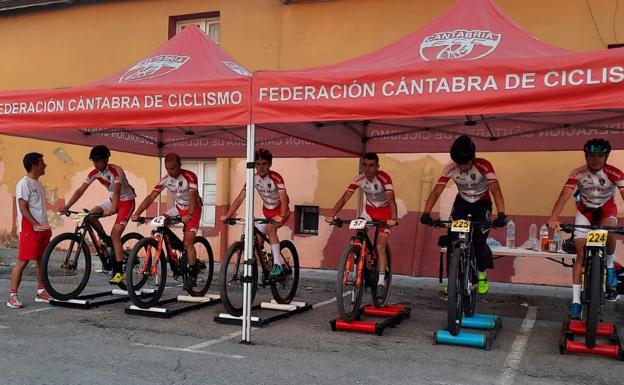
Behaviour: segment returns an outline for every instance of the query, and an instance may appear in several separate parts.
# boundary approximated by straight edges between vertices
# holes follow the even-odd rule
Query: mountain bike
[[[348,322],[355,320],[359,313],[364,288],[368,286],[371,290],[372,302],[377,307],[382,307],[386,305],[390,293],[392,277],[392,262],[390,246],[386,245],[387,266],[384,277],[385,295],[379,299],[377,295],[377,285],[379,276],[378,267],[378,258],[376,250],[378,230],[388,226],[386,222],[376,221],[368,221],[362,218],[351,220],[343,220],[336,218],[329,224],[341,227],[345,224],[349,224],[349,229],[357,231],[351,239],[342,254],[338,271],[336,290],[337,307],[341,319]],[[374,227],[375,233],[373,241],[369,238],[368,231],[369,227]]]
[[[583,270],[581,288],[581,298],[583,309],[583,314],[586,325],[585,345],[592,350],[595,346],[599,319],[601,315],[602,306],[605,304],[606,283],[606,268],[607,240],[610,233],[624,235],[624,227],[617,227],[594,225],[579,225],[561,224],[560,229],[571,234],[575,228],[589,229],[586,240],[584,251]]]
[[[158,216],[153,218],[140,217],[139,223],[144,223],[148,220],[153,228],[150,237],[146,237],[137,243],[130,253],[126,272],[128,285],[132,287],[143,287],[143,292],[133,290],[128,292],[129,296],[134,304],[141,308],[150,308],[159,302],[166,285],[168,263],[172,273],[173,279],[183,283],[186,291],[192,296],[204,296],[211,285],[214,269],[214,256],[209,242],[203,236],[195,236],[194,245],[197,257],[197,264],[194,272],[189,265],[187,255],[183,242],[169,227],[175,224],[182,223],[181,216]]]
[[[253,302],[257,290],[259,277],[258,262],[262,270],[262,278],[260,286],[264,287],[269,284],[273,297],[277,303],[284,304],[290,303],[296,294],[300,271],[299,258],[295,245],[289,240],[280,240],[280,251],[285,269],[283,274],[274,278],[269,276],[273,263],[273,257],[270,250],[265,250],[265,245],[270,244],[268,236],[254,226],[254,255],[252,269],[252,294],[251,301]],[[239,240],[229,246],[221,262],[220,279],[221,284],[220,291],[221,300],[227,312],[234,316],[241,316],[243,308],[243,291],[244,233]],[[223,222],[230,225],[245,224],[241,218],[228,218]],[[254,219],[254,223],[265,224],[276,223],[269,219],[259,218]]]
[[[86,209],[82,212],[66,210],[65,215],[73,218],[76,222],[75,231],[60,234],[53,238],[43,253],[41,264],[41,274],[46,291],[55,299],[65,301],[78,297],[87,285],[91,274],[92,260],[92,254],[97,254],[102,264],[102,270],[108,273],[116,260],[111,238],[105,234],[99,234],[91,224],[90,219],[103,217],[103,213],[91,213]],[[124,261],[125,266],[130,249],[144,237],[140,233],[131,232],[122,236],[121,240],[123,245]],[[121,288],[126,289],[125,284],[120,284]]]
[[[448,289],[447,312],[447,329],[451,335],[456,336],[460,331],[463,316],[472,317],[475,313],[478,282],[478,271],[475,251],[472,238],[474,231],[493,227],[491,221],[472,222],[469,214],[468,219],[456,220],[435,220],[430,226],[438,228],[448,228],[447,263]]]

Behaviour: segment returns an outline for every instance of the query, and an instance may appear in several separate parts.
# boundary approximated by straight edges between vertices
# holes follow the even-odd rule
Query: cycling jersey
[[[363,189],[366,199],[366,205],[378,208],[388,206],[389,202],[387,194],[388,191],[395,191],[390,176],[386,173],[382,171],[378,171],[371,181],[363,173],[356,176],[348,187],[347,191],[353,192],[359,188]]]
[[[280,202],[279,191],[286,191],[284,180],[280,174],[274,171],[270,171],[267,175],[263,176],[256,174],[254,176],[254,187],[263,201],[263,206],[269,210],[273,210],[281,206]],[[244,191],[247,186],[243,186]]]
[[[453,179],[458,189],[459,195],[466,201],[470,203],[474,203],[480,200],[490,200],[489,187],[489,183],[493,181],[497,180],[493,167],[489,161],[481,158],[475,158],[471,168],[466,172],[461,171],[457,164],[453,163],[447,166],[438,180],[437,185],[442,185],[446,186],[449,180]]]
[[[87,176],[84,182],[85,184],[89,185],[97,180],[103,185],[104,185],[111,194],[111,196],[114,192],[116,184],[121,184],[120,202],[134,199],[136,196],[133,187],[130,185],[122,168],[113,164],[108,164],[107,168],[101,172],[94,168]]]
[[[190,191],[193,190],[198,191],[198,180],[196,174],[188,170],[182,169],[180,174],[176,178],[167,175],[160,180],[153,189],[154,192],[161,193],[166,188],[174,194],[176,206],[184,210],[188,210],[191,202],[190,197]],[[198,206],[201,206],[201,199],[198,199]]]
[[[608,164],[606,164],[601,170],[595,173],[589,170],[587,165],[582,166],[572,171],[565,185],[567,187],[573,188],[577,187],[580,194],[580,202],[590,208],[596,208],[604,205],[613,198],[616,188],[621,191],[624,187],[624,173],[618,169]]]

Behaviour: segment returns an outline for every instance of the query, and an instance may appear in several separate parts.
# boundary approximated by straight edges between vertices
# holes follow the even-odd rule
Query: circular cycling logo
[[[423,60],[427,61],[434,60],[450,60],[455,59],[472,60],[479,59],[492,53],[497,47],[501,40],[502,35],[486,30],[471,30],[459,29],[454,31],[440,32],[425,37],[420,46],[420,54]]]
[[[190,58],[189,56],[171,55],[158,55],[141,60],[127,71],[119,80],[119,82],[127,82],[145,80],[163,76],[176,70],[183,66]]]

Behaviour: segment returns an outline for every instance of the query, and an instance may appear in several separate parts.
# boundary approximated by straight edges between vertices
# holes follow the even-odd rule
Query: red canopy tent
[[[147,57],[114,75],[80,87],[48,90],[31,90],[0,93],[0,133],[84,145],[106,144],[112,149],[146,155],[159,155],[164,152],[175,151],[186,157],[218,157],[245,156],[246,128],[250,121],[251,74],[195,26],[189,26]],[[257,140],[260,145],[278,146],[281,156],[294,155],[305,149],[315,149],[315,145],[272,132],[259,130]]]
[[[429,25],[373,53],[333,65],[296,71],[260,71],[253,74],[253,120],[258,128],[266,128],[354,154],[361,153],[364,142],[367,150],[385,153],[446,152],[457,133],[466,133],[477,139],[477,147],[482,151],[566,150],[580,148],[588,136],[608,136],[615,148],[624,148],[623,132],[624,110],[624,49],[589,52],[573,52],[548,45],[531,36],[502,12],[491,0],[461,0]]]

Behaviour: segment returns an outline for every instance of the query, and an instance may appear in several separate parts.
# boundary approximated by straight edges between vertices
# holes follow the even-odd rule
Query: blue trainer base
[[[462,327],[483,330],[490,330],[494,329],[498,327],[498,318],[496,315],[480,314],[475,314],[471,317],[464,316],[462,319],[461,326]]]
[[[481,348],[488,350],[490,342],[487,336],[483,334],[460,331],[458,335],[456,336],[451,335],[447,330],[441,330],[443,329],[437,331],[434,335],[434,343],[439,344],[443,344],[458,345]]]

